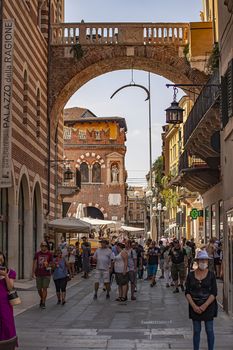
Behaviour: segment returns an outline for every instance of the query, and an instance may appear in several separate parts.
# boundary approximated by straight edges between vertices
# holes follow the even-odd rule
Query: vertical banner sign
[[[0,187],[11,187],[12,183],[11,174],[11,154],[12,114],[12,103],[13,71],[13,67],[14,25],[14,21],[11,19],[4,19],[2,23],[2,46],[1,48],[2,52],[1,75],[1,113],[0,136]]]

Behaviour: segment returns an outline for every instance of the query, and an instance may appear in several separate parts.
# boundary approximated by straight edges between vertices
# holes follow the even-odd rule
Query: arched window
[[[23,84],[23,124],[27,124],[28,105],[28,74],[26,70],[24,71]]]
[[[88,183],[89,181],[89,171],[88,164],[84,162],[83,163],[82,162],[80,166],[81,178],[81,183]]]
[[[38,5],[38,25],[42,33],[46,40],[47,38],[48,40],[48,15],[49,13],[48,4],[46,0],[39,0]]]
[[[40,135],[40,90],[38,87],[37,91],[36,104],[36,135],[39,139]]]
[[[25,246],[24,233],[25,212],[24,193],[23,186],[22,182],[21,182],[19,190],[18,213],[18,275],[20,279],[24,279],[24,244]]]
[[[101,165],[97,162],[93,164],[92,171],[92,182],[95,183],[100,183],[101,181]]]

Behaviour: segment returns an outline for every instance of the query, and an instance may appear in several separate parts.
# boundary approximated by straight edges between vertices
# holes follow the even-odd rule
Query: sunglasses
[[[42,244],[41,247],[47,247],[47,245],[46,244]]]

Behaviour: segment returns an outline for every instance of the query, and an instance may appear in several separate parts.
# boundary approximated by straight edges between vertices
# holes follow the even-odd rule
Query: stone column
[[[18,206],[14,204],[9,204],[9,208],[8,227],[8,266],[13,269],[17,271],[15,272],[18,273]]]

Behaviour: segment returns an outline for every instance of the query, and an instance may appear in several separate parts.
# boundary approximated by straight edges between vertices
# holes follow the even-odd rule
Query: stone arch
[[[28,172],[26,167],[22,166],[20,173],[18,184],[17,197],[17,201],[18,211],[17,215],[18,225],[17,244],[18,274],[18,278],[28,278],[30,275],[30,266],[32,259],[32,251],[31,247],[32,237],[32,214],[31,201],[30,184]]]
[[[104,207],[102,207],[97,203],[91,203],[93,202],[86,204],[84,206],[86,211],[87,217],[88,215],[88,208],[94,208],[102,213],[102,217],[105,219],[107,219],[108,215]]]
[[[88,162],[87,158],[95,158],[91,163],[91,164],[95,162],[99,162],[101,165],[102,166],[103,166],[105,162],[103,158],[100,155],[93,152],[86,152],[86,153],[81,155],[77,160],[76,162],[78,165],[82,163],[84,161]]]
[[[42,187],[39,175],[35,175],[34,181],[32,189],[32,205],[33,225],[33,243],[32,241],[33,247],[33,251],[36,251],[39,247],[39,243],[43,238],[43,202]]]
[[[51,93],[49,102],[51,115],[51,119],[55,124],[57,119],[60,115],[65,105],[70,98],[79,88],[92,79],[104,74],[112,71],[128,69],[132,68],[147,71],[164,77],[175,83],[187,83],[191,84],[196,83],[203,83],[207,80],[207,76],[202,72],[196,69],[192,69],[190,65],[180,51],[180,47],[175,45],[167,46],[162,45],[156,46],[142,46],[134,47],[134,55],[129,57],[127,53],[127,46],[121,45],[109,45],[104,47],[100,46],[83,46],[84,56],[80,59],[69,57],[64,57],[64,47],[57,46],[53,46],[52,49],[50,84],[51,88],[50,93]],[[61,60],[64,68],[64,59],[67,63],[67,69],[60,69],[59,63]],[[196,88],[197,92],[201,89]]]

